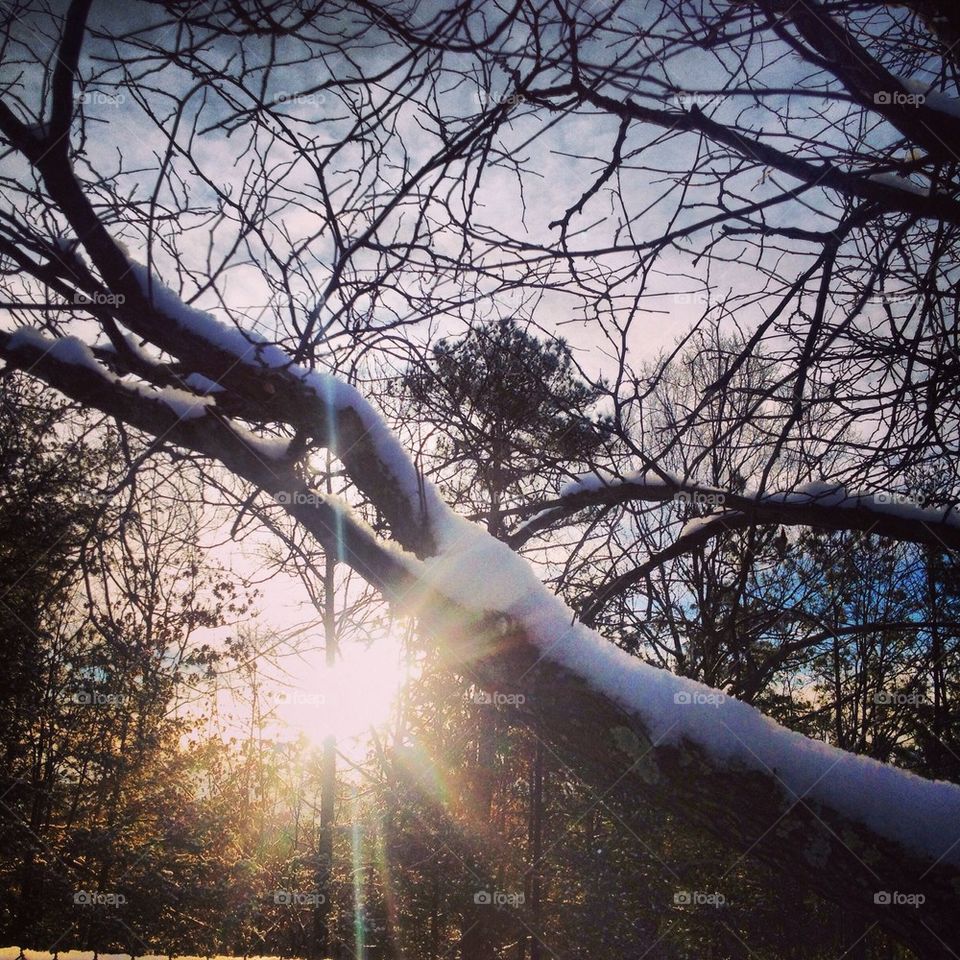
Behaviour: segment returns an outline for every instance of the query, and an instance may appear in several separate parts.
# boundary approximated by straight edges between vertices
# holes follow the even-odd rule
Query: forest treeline
[[[400,694],[389,725],[368,741],[366,757],[336,757],[330,740],[276,737],[258,664],[276,654],[261,625],[269,623],[269,588],[246,582],[221,562],[226,554],[199,550],[199,531],[211,497],[185,460],[163,461],[136,433],[42,393],[17,374],[0,382],[0,688],[0,941],[40,949],[92,949],[143,954],[259,954],[436,960],[443,957],[588,958],[641,955],[650,958],[906,958],[880,930],[849,927],[842,909],[793,890],[746,852],[725,850],[683,824],[672,809],[648,809],[642,837],[617,812],[631,797],[593,792],[529,726],[536,700],[478,690],[408,635],[417,678]],[[728,532],[655,569],[595,612],[605,634],[636,656],[751,703],[793,730],[933,778],[960,782],[957,712],[960,572],[950,551],[854,533],[756,527]],[[536,503],[584,475],[623,476],[632,468],[631,450],[612,426],[600,392],[581,378],[569,346],[508,319],[475,324],[466,335],[438,340],[421,363],[377,372],[377,400],[452,505],[502,540],[514,536]],[[582,609],[635,543],[651,555],[714,505],[681,495],[668,511],[641,503],[594,507],[580,521],[531,540],[523,551],[574,609]],[[697,430],[684,432],[661,467],[680,477],[695,460],[703,483],[738,493],[748,490],[773,441],[760,417],[742,415],[753,395],[779,374],[762,356],[737,369]],[[742,345],[702,329],[667,366],[657,367],[631,442],[660,446]],[[337,648],[373,637],[386,609],[318,553],[321,578],[311,580],[319,630]],[[780,464],[784,488],[817,481],[836,466],[812,433],[808,457],[795,452]],[[879,496],[911,503],[940,502],[951,493],[932,467]],[[217,720],[218,695],[227,684],[243,691],[244,716],[227,731]],[[271,524],[275,552],[263,565],[282,560],[290,526],[267,508],[249,506]],[[318,469],[319,485],[339,482],[329,461]]]

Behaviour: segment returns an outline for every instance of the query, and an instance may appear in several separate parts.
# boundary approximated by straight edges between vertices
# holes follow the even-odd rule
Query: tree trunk
[[[523,948],[528,938],[530,941],[530,960],[540,960],[542,937],[542,913],[541,904],[542,882],[541,876],[542,866],[542,842],[545,775],[545,755],[542,741],[538,738],[531,766],[531,788],[529,833],[528,840],[530,861],[525,884],[525,895],[533,934],[529,937],[521,935],[521,960],[523,960]]]
[[[496,710],[492,705],[480,704],[477,710],[477,751],[474,764],[472,789],[469,798],[470,808],[469,815],[471,820],[485,828],[490,824],[493,809],[494,767],[496,747]],[[466,925],[461,942],[462,960],[493,960],[495,954],[492,930],[493,908],[488,904],[475,902],[466,911]],[[473,876],[487,877],[487,867],[479,857],[474,860]]]
[[[318,863],[317,888],[322,897],[314,909],[313,938],[311,957],[315,960],[330,956],[331,940],[329,925],[333,855],[333,840],[335,820],[336,780],[336,740],[331,734],[323,740],[320,810],[320,829],[317,854]],[[334,601],[336,560],[328,551],[325,557],[324,575],[323,618],[325,649],[325,666],[329,669],[335,665],[338,648]]]

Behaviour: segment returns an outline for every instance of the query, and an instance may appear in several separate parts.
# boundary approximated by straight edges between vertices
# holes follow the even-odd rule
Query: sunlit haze
[[[318,744],[331,735],[336,738],[341,750],[348,751],[352,743],[362,742],[370,729],[384,726],[389,720],[396,705],[398,693],[408,678],[408,670],[400,639],[388,633],[369,646],[346,644],[336,665],[330,668],[325,665],[322,650],[286,659],[283,664],[290,676],[279,680],[269,695],[273,698],[278,740],[295,739],[302,735]]]

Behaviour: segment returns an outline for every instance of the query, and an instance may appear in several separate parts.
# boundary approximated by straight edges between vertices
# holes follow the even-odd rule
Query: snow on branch
[[[666,474],[654,475],[647,471],[599,481],[595,472],[564,488],[558,498],[531,508],[539,511],[512,533],[509,543],[518,548],[537,533],[589,507],[634,502],[679,502],[716,508],[697,520],[723,521],[710,527],[713,535],[754,524],[774,524],[808,526],[834,530],[858,530],[897,540],[926,544],[943,549],[960,549],[960,512],[955,506],[944,508],[923,508],[912,499],[888,492],[848,492],[841,486],[820,482],[808,483],[790,491],[736,494]],[[704,539],[690,540],[687,545],[702,544]]]
[[[115,417],[155,437],[158,443],[172,443],[218,461],[238,476],[271,494],[326,548],[351,565],[372,584],[391,597],[409,595],[416,586],[408,568],[413,559],[399,549],[382,543],[368,526],[339,501],[309,488],[297,472],[296,457],[289,454],[290,444],[286,438],[257,436],[242,424],[215,412],[213,399],[166,388],[159,389],[125,382],[98,362],[92,350],[76,337],[48,338],[36,329],[22,328],[12,333],[0,330],[0,353],[11,365],[43,381],[70,398]]]
[[[222,417],[210,417],[216,403],[211,396],[199,395],[175,387],[126,382],[99,362],[95,350],[76,337],[49,338],[35,328],[21,328],[12,333],[0,331],[0,352],[12,363],[33,375],[39,376],[78,399],[86,400],[110,413],[132,422],[159,437],[182,434],[190,422],[203,419],[237,443],[242,442],[264,465],[283,462],[290,442],[283,438],[263,438],[252,435],[245,428]]]
[[[358,488],[376,503],[400,544],[423,555],[431,550],[431,510],[417,472],[366,401],[349,385],[294,364],[281,348],[252,333],[222,323],[211,315],[186,305],[145,266],[132,259],[123,246],[110,235],[77,178],[66,152],[49,150],[44,142],[36,138],[5,104],[0,101],[0,132],[35,167],[53,203],[61,210],[101,278],[104,287],[115,297],[110,314],[132,333],[181,361],[188,370],[231,392],[242,407],[256,406],[262,418],[284,424],[327,445],[344,463]]]
[[[385,515],[401,545],[422,552],[431,544],[433,511],[438,507],[436,495],[425,490],[416,467],[373,407],[356,388],[331,375],[297,365],[281,347],[252,332],[224,323],[211,314],[187,305],[143,265],[128,257],[128,273],[134,278],[153,315],[152,322],[140,323],[137,332],[191,365],[193,382],[219,398],[230,391],[268,411],[270,416],[317,439],[342,459],[359,489],[371,498]]]
[[[757,709],[696,682],[647,665],[574,620],[572,612],[537,579],[532,567],[509,547],[489,536],[483,529],[449,513],[440,554],[426,563],[426,574],[437,589],[467,608],[505,613],[517,620],[544,656],[584,679],[592,688],[641,720],[651,740],[660,743],[696,743],[714,763],[768,774],[774,769],[787,797],[804,797],[822,804],[913,851],[960,865],[960,786],[933,782],[862,756],[856,756],[788,730],[762,715]]]

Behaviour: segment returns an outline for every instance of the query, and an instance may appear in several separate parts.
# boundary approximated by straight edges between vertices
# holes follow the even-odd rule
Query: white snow
[[[404,448],[379,414],[356,388],[326,373],[306,370],[300,367],[291,367],[291,372],[295,375],[333,410],[340,411],[351,409],[359,416],[369,439],[377,451],[377,457],[389,470],[410,502],[415,503],[422,499],[428,518],[446,507],[433,485],[422,482],[418,471]]]
[[[511,532],[511,537],[520,537],[524,536],[527,529],[535,524],[539,526],[546,518],[559,517],[563,515],[562,511],[556,507],[552,507],[538,511],[516,526]]]
[[[931,196],[930,188],[917,185],[907,178],[896,174],[887,172],[888,173],[876,173],[868,176],[868,180],[924,197]]]
[[[39,330],[34,328],[20,328],[11,336],[10,347],[14,349],[21,344],[27,344],[48,354],[59,361],[92,370],[103,379],[116,383],[122,383],[120,379],[107,371],[98,362],[87,344],[72,335],[54,339],[48,338]],[[137,386],[137,391],[149,399],[159,399],[182,419],[192,419],[203,415],[206,408],[214,402],[212,398],[198,396],[187,391],[171,387],[153,389]]]
[[[561,499],[585,492],[626,485],[636,485],[648,487],[680,486],[684,482],[668,471],[655,472],[651,470],[630,471],[618,476],[601,467],[584,474],[562,486],[558,494]]]
[[[798,486],[793,490],[783,494],[771,494],[766,497],[758,497],[758,499],[779,499],[785,502],[804,502],[827,506],[837,506],[850,498],[844,486],[821,481],[811,481]],[[755,494],[747,494],[747,496],[758,496]]]
[[[600,468],[580,476],[576,479],[563,485],[559,492],[559,497],[565,497],[588,491],[593,491],[613,486],[621,482],[617,476],[604,469]]]
[[[97,362],[91,350],[84,342],[73,336],[67,336],[54,339],[47,337],[37,328],[20,327],[12,334],[9,343],[11,349],[15,349],[19,345],[28,345],[45,353],[62,362],[89,368],[103,374],[103,369]]]
[[[602,468],[588,472],[563,485],[558,492],[558,497],[562,499],[568,498],[587,492],[629,485],[637,485],[647,487],[671,487],[679,485],[681,481],[667,471],[662,471],[662,477],[650,471],[629,471],[620,476]],[[514,529],[512,536],[522,536],[527,528],[551,516],[564,516],[564,509],[560,506],[553,506],[540,511],[529,517]]]
[[[873,493],[860,491],[849,494],[844,487],[820,482],[812,482],[785,493],[772,493],[761,496],[750,493],[744,495],[756,498],[759,503],[766,501],[796,504],[808,503],[847,509],[863,509],[905,520],[926,523],[946,523],[952,525],[960,525],[960,511],[957,507],[949,508],[924,508],[896,494]]]
[[[215,405],[215,397],[206,395],[202,396],[174,387],[156,388],[143,382],[132,384],[126,383],[99,364],[88,346],[76,337],[48,338],[39,329],[23,327],[12,333],[9,343],[11,350],[20,345],[28,345],[52,356],[61,361],[88,368],[107,382],[117,384],[149,400],[161,400],[179,419],[186,420],[199,418]],[[264,461],[282,459],[289,447],[289,439],[282,437],[263,437],[255,434],[238,422],[230,420],[228,426]]]
[[[871,759],[851,754],[782,727],[752,707],[689,679],[652,667],[574,621],[572,612],[538,580],[529,564],[507,546],[489,536],[483,529],[448,511],[437,527],[440,554],[423,564],[429,580],[444,593],[470,609],[507,612],[521,622],[544,655],[585,679],[592,687],[638,717],[655,743],[677,743],[684,739],[699,746],[718,764],[770,774],[782,785],[786,798],[805,797],[822,803],[882,835],[929,856],[960,863],[960,787],[949,783],[930,781]]]
[[[185,305],[175,293],[150,274],[144,265],[127,256],[132,273],[157,310],[184,329],[243,361],[286,371],[290,375],[297,378],[335,412],[351,409],[359,415],[381,462],[388,467],[404,494],[413,502],[425,495],[428,515],[440,502],[439,495],[432,491],[424,491],[417,471],[402,446],[367,400],[352,386],[326,373],[309,370],[294,363],[283,349],[257,334],[226,325],[208,313]]]
[[[939,112],[944,113],[960,119],[960,101],[956,98],[940,92],[932,91],[925,94],[925,106],[931,107]]]
[[[715,520],[724,514],[716,513],[700,517],[694,517],[688,520],[681,529],[679,537],[681,539],[692,536]]]
[[[633,471],[624,474],[624,483],[636,484],[649,487],[680,486],[685,482],[669,471],[663,470],[656,472],[649,470]]]
[[[45,337],[39,329],[27,327],[20,327],[11,336],[9,343],[10,348],[14,349],[21,344],[45,350],[49,348],[52,341]]]
[[[139,391],[149,398],[160,398],[181,420],[194,419],[204,416],[206,412],[214,403],[213,397],[201,396],[173,387],[165,387],[161,389],[149,391]]]
[[[949,508],[923,508],[907,496],[892,493],[848,492],[844,486],[822,481],[810,481],[789,491],[760,494],[754,491],[745,491],[741,496],[762,503],[801,505],[805,504],[852,509],[862,509],[900,519],[921,523],[960,525],[960,506]],[[588,474],[561,490],[561,496],[603,489],[607,487],[634,484],[640,487],[668,486],[662,479],[648,471],[643,473],[626,474],[621,478],[611,476],[606,482],[596,473]],[[693,532],[699,523],[714,519],[723,512],[732,512],[729,508],[725,511],[713,512],[689,521],[681,531],[681,536]],[[723,489],[694,483],[695,492],[689,494],[693,498],[713,495],[728,496]],[[671,484],[683,488],[688,482],[667,474]],[[555,507],[537,513],[538,518],[553,512],[559,512]],[[518,531],[535,520],[531,517]]]
[[[130,352],[141,362],[148,366],[151,366],[157,363],[157,359],[149,354],[140,343],[138,339],[129,334],[122,334],[123,338],[126,345]]]
[[[131,273],[155,308],[183,329],[205,340],[242,360],[258,360],[266,366],[283,368],[293,366],[289,356],[279,347],[266,341],[262,336],[223,323],[210,314],[187,305],[169,288],[152,275],[143,264],[127,257]]]
[[[233,421],[231,425],[233,431],[241,437],[246,445],[252,449],[263,461],[279,461],[285,456],[289,448],[289,439],[285,437],[265,437],[254,433],[247,428]]]
[[[52,243],[55,248],[63,253],[72,254],[76,252],[80,242],[75,238],[71,238],[64,236],[59,236],[53,239]]]
[[[213,394],[223,392],[225,388],[221,385],[199,373],[191,373],[183,380],[187,385],[199,393],[206,394]]]

